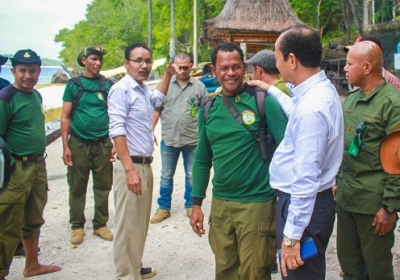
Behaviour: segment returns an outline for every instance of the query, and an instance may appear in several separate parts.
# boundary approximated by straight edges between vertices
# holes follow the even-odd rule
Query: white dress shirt
[[[288,117],[288,122],[284,138],[275,152],[270,167],[270,183],[273,188],[291,195],[291,201],[285,226],[284,234],[290,238],[299,240],[310,221],[314,206],[317,193],[325,190],[335,185],[335,177],[340,166],[343,154],[343,143],[344,139],[342,106],[337,91],[322,70],[295,87],[291,87],[292,99],[272,85],[267,92],[275,97]]]
[[[144,83],[140,85],[131,76],[127,74],[118,82],[111,87],[108,97],[109,131],[111,139],[121,135],[126,136],[129,152],[131,156],[138,156],[147,157],[152,155],[154,148],[154,135],[152,126],[154,107],[160,106],[165,99],[165,95],[157,90],[151,92]]]

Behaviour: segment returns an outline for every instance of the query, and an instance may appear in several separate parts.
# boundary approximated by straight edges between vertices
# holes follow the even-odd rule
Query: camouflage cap
[[[102,48],[101,46],[97,45],[93,45],[85,48],[78,56],[77,60],[78,64],[82,67],[86,67],[85,66],[82,62],[82,58],[85,57],[87,57],[92,54],[95,54],[103,56],[103,55],[107,54],[107,51],[103,49]]]

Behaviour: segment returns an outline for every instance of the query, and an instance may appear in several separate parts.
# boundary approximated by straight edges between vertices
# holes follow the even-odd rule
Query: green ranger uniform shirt
[[[244,126],[245,125],[254,132],[260,121],[255,97],[245,92],[239,93],[240,101],[235,103],[236,96],[227,97],[242,115],[244,125],[238,124],[223,103],[222,98],[217,96],[209,111],[206,124],[204,118],[204,106],[200,109],[198,118],[199,136],[193,167],[193,182],[192,197],[204,199],[210,175],[210,167],[214,167],[214,176],[212,180],[213,188],[213,195],[216,199],[241,202],[264,202],[275,198],[275,193],[269,184],[269,174],[268,170],[270,162],[262,159],[258,142]],[[267,125],[278,146],[284,136],[287,120],[275,98],[269,95],[264,99]]]
[[[39,92],[35,90],[32,92],[22,92],[12,85],[0,90],[0,110],[1,114],[0,121],[0,135],[5,141],[10,153],[14,153],[20,156],[29,155],[40,155],[44,153],[46,148],[45,126],[43,109],[42,104],[42,98]]]
[[[76,106],[71,113],[71,121],[70,126],[73,134],[78,137],[88,140],[92,140],[109,135],[108,132],[109,119],[107,111],[107,100],[100,91],[99,78],[88,78],[81,75],[80,79],[85,89],[98,90],[98,92],[84,92],[78,102]],[[75,94],[77,94],[79,88],[74,82],[70,81],[66,86],[63,97],[63,101],[73,103]],[[106,79],[105,83],[107,95],[112,85],[111,81]]]
[[[276,87],[284,93],[289,96],[291,96],[290,91],[286,85],[286,83],[284,83],[282,78],[279,79],[272,85]]]
[[[378,210],[384,205],[390,206],[400,210],[400,176],[392,175],[385,173],[380,163],[379,151],[381,142],[387,135],[395,130],[400,129],[400,93],[385,81],[369,94],[365,96],[360,88],[354,92],[350,93],[343,104],[344,124],[344,154],[342,163],[337,178],[337,184],[338,188],[336,200],[340,207],[345,211],[363,214],[375,215]],[[358,142],[358,156],[350,155],[349,148],[353,140]],[[358,125],[363,128],[359,136],[360,140],[353,138],[357,137],[355,130]]]

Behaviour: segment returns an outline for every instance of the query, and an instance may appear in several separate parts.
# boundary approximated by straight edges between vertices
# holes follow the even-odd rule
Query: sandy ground
[[[44,214],[46,222],[42,229],[40,240],[41,253],[39,258],[42,263],[62,266],[61,272],[34,277],[30,279],[116,279],[114,270],[113,259],[112,243],[93,236],[91,221],[93,214],[93,193],[89,187],[87,197],[85,235],[84,242],[75,249],[71,247],[69,240],[70,235],[68,197],[68,188],[66,180],[66,169],[62,161],[62,147],[61,140],[59,139],[46,148],[48,155],[47,159],[49,186],[48,202]],[[144,265],[157,267],[158,275],[151,279],[165,279],[178,280],[182,279],[204,280],[213,279],[214,263],[214,256],[209,246],[207,236],[200,238],[194,234],[189,224],[189,220],[185,215],[183,195],[184,173],[181,160],[175,175],[175,190],[173,194],[172,217],[159,224],[150,225],[143,261]],[[340,270],[336,255],[335,234],[333,234],[327,253],[327,279],[341,279],[338,275]],[[159,146],[155,147],[153,169],[155,180],[153,199],[152,215],[156,212],[160,172],[161,168]],[[14,258],[8,280],[23,279],[22,274],[25,258]],[[400,247],[397,243],[393,250],[396,273],[396,278],[400,279]],[[115,211],[111,192],[109,200],[110,217],[108,226],[113,231]],[[210,209],[210,186],[208,191],[208,198],[204,201],[203,210],[207,219]],[[157,139],[160,139],[160,126],[156,130]],[[280,279],[280,274],[275,274],[273,280]],[[396,239],[399,234],[396,230]]]

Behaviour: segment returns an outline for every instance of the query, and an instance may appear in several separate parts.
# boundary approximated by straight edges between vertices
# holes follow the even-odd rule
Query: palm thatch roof
[[[292,10],[287,0],[228,0],[225,5],[223,11],[214,19],[204,21],[202,25],[202,43],[207,44],[214,45],[224,41],[239,43],[243,41],[247,43],[248,48],[264,49],[266,45],[274,44],[282,31],[297,24],[304,24]]]

